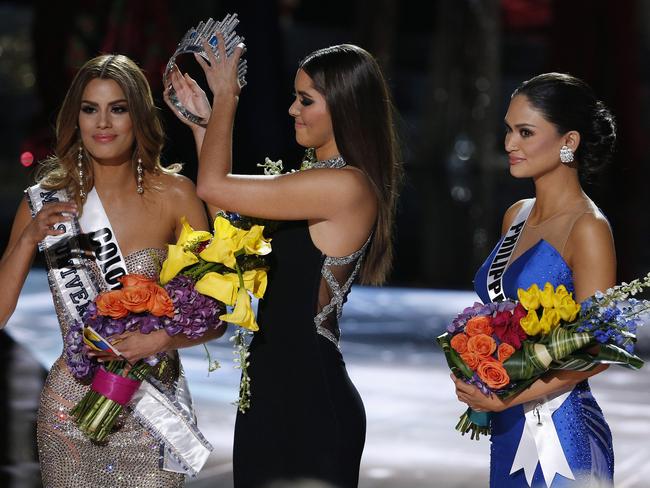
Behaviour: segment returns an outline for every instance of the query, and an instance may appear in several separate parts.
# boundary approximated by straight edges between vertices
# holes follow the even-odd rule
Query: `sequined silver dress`
[[[159,443],[130,415],[124,414],[118,422],[118,428],[103,445],[91,442],[77,428],[69,414],[70,409],[89,391],[89,385],[80,382],[70,374],[63,356],[57,359],[48,375],[41,397],[37,423],[37,439],[44,488],[98,487],[115,488],[119,487],[144,488],[179,487],[184,485],[184,475],[159,469],[159,462],[161,450]],[[128,272],[141,274],[152,277],[156,276],[158,263],[165,259],[165,251],[158,249],[143,249],[124,257]],[[177,354],[167,362],[161,382],[172,391],[182,370]],[[53,298],[63,337],[67,334],[70,326],[66,320],[60,297],[54,294]],[[98,270],[92,262],[89,269],[98,276]]]

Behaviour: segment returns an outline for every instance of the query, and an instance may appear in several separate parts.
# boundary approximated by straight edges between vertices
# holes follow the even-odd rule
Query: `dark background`
[[[121,53],[130,56],[146,71],[165,121],[168,140],[162,161],[185,163],[185,175],[196,178],[196,157],[190,131],[173,117],[161,99],[163,68],[185,31],[207,17],[222,18],[227,12],[238,12],[241,22],[237,31],[246,38],[249,70],[236,121],[235,171],[254,174],[266,156],[294,167],[303,153],[293,139],[293,126],[287,111],[292,99],[293,79],[298,61],[314,49],[342,42],[357,43],[377,56],[389,80],[399,114],[398,123],[408,178],[400,201],[395,266],[390,285],[469,289],[475,272],[498,238],[502,214],[514,200],[532,195],[532,182],[511,179],[503,147],[503,118],[511,91],[522,81],[545,71],[564,71],[585,79],[616,115],[619,127],[618,151],[614,163],[585,187],[612,222],[618,252],[619,280],[628,280],[650,270],[647,179],[649,153],[646,135],[650,110],[648,65],[650,2],[593,0],[434,0],[428,2],[387,0],[265,0],[230,1],[100,0],[55,2],[42,0],[32,2],[0,1],[0,248],[4,249],[11,223],[23,189],[30,184],[34,169],[21,167],[19,155],[28,149],[40,160],[51,151],[55,116],[73,75],[83,62],[100,53]],[[192,59],[183,65],[200,78]]]
[[[187,176],[196,177],[196,156],[190,131],[173,117],[162,101],[162,71],[182,35],[201,20],[237,11],[242,22],[237,31],[246,38],[249,70],[236,121],[235,170],[241,173],[259,173],[256,165],[267,157],[295,167],[303,153],[293,139],[293,124],[286,112],[292,100],[293,80],[299,59],[315,49],[343,42],[357,43],[375,55],[385,70],[399,114],[398,121],[407,177],[399,208],[396,257],[391,286],[470,289],[473,275],[498,238],[503,211],[516,200],[533,195],[532,182],[511,178],[503,148],[503,119],[511,92],[521,82],[541,72],[564,71],[585,79],[616,115],[619,127],[618,152],[612,165],[585,187],[609,218],[614,231],[618,255],[619,281],[631,279],[650,271],[650,221],[647,216],[650,149],[646,135],[650,121],[650,1],[635,0],[245,0],[236,1],[175,0],[0,1],[0,251],[5,248],[12,221],[24,188],[32,183],[34,168],[20,166],[20,153],[30,151],[40,160],[51,152],[56,114],[74,73],[88,59],[104,52],[130,55],[146,72],[165,121],[168,140],[162,162],[184,162]],[[4,332],[0,335],[0,486],[9,486],[9,479],[31,479],[39,487],[39,471],[34,443],[35,412],[45,370]],[[192,58],[182,65],[202,81]]]

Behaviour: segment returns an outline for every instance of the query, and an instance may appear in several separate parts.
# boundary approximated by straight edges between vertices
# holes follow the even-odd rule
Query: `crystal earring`
[[[563,145],[560,150],[560,161],[565,164],[573,163],[574,159],[574,154],[572,150],[566,145]]]
[[[80,145],[78,149],[77,164],[78,173],[79,179],[79,195],[82,202],[86,199],[85,185],[83,166],[83,147]]]
[[[137,174],[137,192],[138,194],[142,194],[144,193],[143,182],[143,171],[142,162],[141,158],[138,158],[137,162],[137,166],[136,170]]]

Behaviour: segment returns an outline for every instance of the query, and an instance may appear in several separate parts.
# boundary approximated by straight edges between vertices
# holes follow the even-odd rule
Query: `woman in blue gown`
[[[484,302],[517,298],[517,288],[527,288],[534,283],[542,288],[547,281],[556,286],[562,284],[580,301],[615,284],[616,274],[614,243],[608,221],[581,188],[580,178],[607,162],[611,156],[615,139],[615,125],[611,114],[583,81],[565,74],[547,73],[526,81],[514,92],[505,120],[506,127],[505,148],[508,154],[511,174],[517,178],[533,178],[536,198],[516,202],[504,215],[502,238],[475,276],[475,290]],[[607,368],[602,364],[590,371],[551,371],[519,394],[506,400],[484,395],[476,388],[454,377],[458,399],[475,410],[492,412],[490,487],[599,487],[612,485],[614,464],[611,433],[601,410],[591,392],[587,378]]]

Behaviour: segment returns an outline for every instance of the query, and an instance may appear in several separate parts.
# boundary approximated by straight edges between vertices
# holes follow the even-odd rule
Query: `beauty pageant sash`
[[[110,289],[115,289],[121,286],[118,279],[127,273],[127,267],[118,244],[117,239],[95,187],[88,193],[82,215],[79,219],[79,223],[82,233],[87,236],[96,262],[102,274],[103,280]]]
[[[524,201],[524,202],[513,222],[503,238],[496,252],[487,274],[487,291],[491,302],[497,302],[502,301],[506,298],[503,289],[503,276],[510,262],[511,257],[530,213],[535,200],[531,199]]]
[[[82,322],[82,317],[87,306],[96,296],[99,288],[83,262],[84,253],[81,249],[78,238],[81,233],[78,220],[74,219],[66,221],[56,224],[56,228],[63,231],[63,235],[47,236],[38,244],[39,251],[44,253],[48,270],[48,280],[52,293],[59,297],[64,306],[68,321],[75,321]],[[69,201],[66,190],[44,190],[38,184],[25,190],[26,197],[33,217],[40,211],[45,204],[65,201]]]
[[[48,269],[48,280],[53,294],[57,294],[62,300],[69,320],[81,321],[86,307],[96,296],[101,288],[94,281],[84,261],[94,259],[108,288],[112,289],[120,286],[118,279],[128,271],[115,235],[97,192],[94,187],[87,197],[81,218],[58,224],[57,228],[65,231],[62,235],[46,237],[39,245],[39,250],[44,252]],[[197,428],[191,398],[185,377],[181,371],[173,394],[166,394],[164,387],[155,385],[156,381],[152,376],[144,381],[130,404],[134,416],[161,444],[160,467],[165,470],[196,476],[204,464],[213,448]],[[65,190],[43,190],[38,184],[25,190],[33,217],[48,202],[70,201]]]

